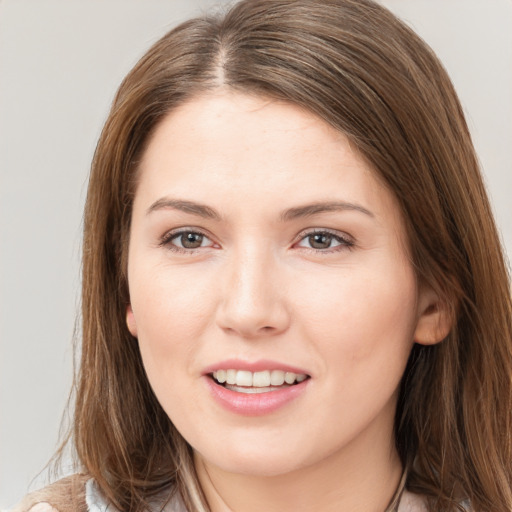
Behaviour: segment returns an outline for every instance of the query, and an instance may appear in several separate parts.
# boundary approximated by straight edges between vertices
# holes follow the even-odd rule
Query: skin
[[[193,99],[169,114],[156,129],[143,156],[133,209],[128,258],[128,275],[131,303],[127,310],[127,324],[132,334],[137,337],[148,378],[163,408],[194,450],[197,473],[213,512],[289,511],[383,511],[393,494],[403,471],[393,441],[393,424],[399,382],[414,342],[431,344],[441,340],[449,329],[433,291],[419,287],[409,259],[402,218],[393,194],[376,177],[372,169],[341,134],[317,118],[294,105],[223,90]],[[247,361],[270,359],[305,369],[310,378],[302,395],[271,414],[249,418],[225,409],[213,400],[205,384],[204,367],[231,358]],[[305,205],[327,202],[346,203],[349,207],[282,220],[282,212]],[[169,199],[199,203],[215,210],[220,218],[209,218],[171,206]],[[182,248],[183,238],[175,232],[181,228],[204,235],[196,249]],[[311,232],[334,234],[315,243]]]

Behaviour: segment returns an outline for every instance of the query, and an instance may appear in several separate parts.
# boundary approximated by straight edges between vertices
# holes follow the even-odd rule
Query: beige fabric
[[[53,484],[41,490],[33,492],[27,496],[15,507],[9,512],[87,512],[87,506],[85,496],[85,483],[90,478],[84,475],[77,474],[60,480]]]
[[[20,504],[9,512],[88,512],[88,507],[86,501],[86,484],[90,477],[83,475],[73,475],[73,476],[65,478],[39,491],[34,492],[28,495]],[[424,500],[419,496],[410,493],[402,488],[406,480],[403,478],[395,497],[387,510],[399,512],[427,512]],[[181,510],[181,506],[177,507],[171,505],[171,510]]]
[[[35,505],[28,510],[31,512],[59,512],[56,508],[52,507],[49,503],[45,502],[42,502]]]

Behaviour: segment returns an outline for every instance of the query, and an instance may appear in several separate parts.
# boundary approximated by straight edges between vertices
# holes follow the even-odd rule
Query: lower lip
[[[310,380],[309,378],[300,383],[289,386],[282,389],[260,393],[243,393],[230,390],[218,384],[210,376],[205,376],[206,381],[213,398],[222,406],[230,411],[241,415],[250,416],[256,416],[269,414],[285,406],[302,395],[305,391]]]

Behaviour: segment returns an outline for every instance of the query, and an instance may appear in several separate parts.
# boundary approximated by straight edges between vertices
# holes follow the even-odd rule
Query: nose
[[[226,260],[223,275],[218,277],[224,281],[221,287],[222,294],[217,313],[217,323],[220,328],[229,333],[248,339],[271,336],[284,332],[289,326],[290,316],[287,304],[285,279],[275,256],[260,249],[238,251]]]

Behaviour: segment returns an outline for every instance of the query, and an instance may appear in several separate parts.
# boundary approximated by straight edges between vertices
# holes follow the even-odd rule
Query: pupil
[[[329,248],[330,244],[331,244],[332,236],[328,234],[315,234],[311,236],[310,235],[309,239],[311,246],[316,249]]]
[[[188,248],[197,248],[201,246],[203,238],[203,235],[195,233],[187,233],[181,236],[183,247]]]

